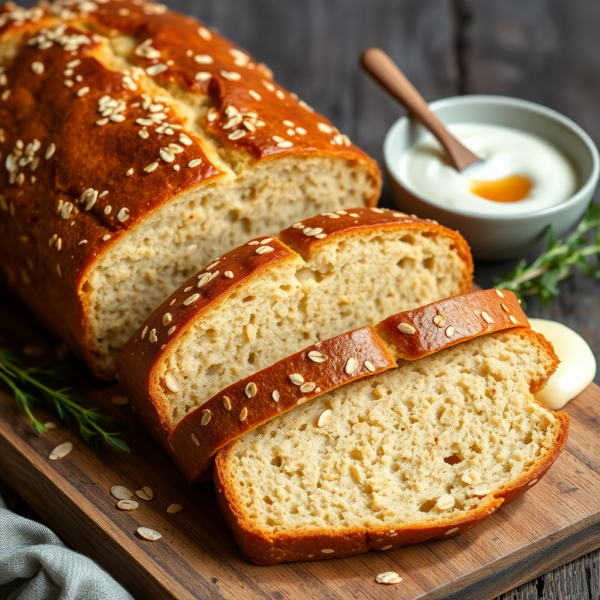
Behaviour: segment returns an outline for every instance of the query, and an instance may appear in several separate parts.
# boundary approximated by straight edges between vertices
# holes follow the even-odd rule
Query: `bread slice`
[[[286,413],[243,435],[217,454],[215,478],[220,506],[245,556],[254,563],[266,565],[289,561],[317,560],[357,554],[371,549],[388,550],[404,544],[449,537],[462,533],[533,486],[545,474],[566,443],[569,416],[546,409],[534,397],[559,363],[548,341],[526,327],[480,336],[385,372],[344,385]]]
[[[0,276],[47,327],[63,340],[102,378],[114,378],[114,362],[119,350],[156,306],[202,265],[254,236],[273,234],[294,221],[321,212],[352,206],[375,206],[380,193],[381,175],[377,164],[326,119],[293,94],[274,83],[271,71],[202,23],[149,1],[123,0],[112,2],[41,2],[29,11],[7,1],[0,6],[0,205]]]
[[[468,247],[460,235],[437,224],[411,217],[395,211],[363,208],[324,214],[305,220],[281,232],[279,238],[258,238],[220,257],[186,282],[149,317],[123,349],[117,362],[119,379],[126,393],[136,404],[146,426],[163,443],[182,419],[225,387],[311,344],[368,324],[374,324],[391,314],[467,291],[471,284],[472,262]]]
[[[514,293],[500,290],[481,290],[443,300],[389,317],[373,327],[368,326],[319,342],[233,384],[222,390],[199,408],[190,412],[178,423],[168,439],[167,449],[188,481],[204,481],[211,478],[215,453],[237,437],[280,414],[350,381],[397,367],[397,360],[414,360],[480,335],[529,325]]]

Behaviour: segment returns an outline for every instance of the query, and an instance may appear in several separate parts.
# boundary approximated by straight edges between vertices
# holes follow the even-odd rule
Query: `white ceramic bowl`
[[[588,134],[571,120],[557,112],[532,102],[500,96],[472,95],[443,99],[430,104],[430,108],[445,124],[478,123],[507,126],[537,135],[551,142],[567,155],[578,172],[579,184],[577,192],[564,202],[551,207],[513,216],[499,215],[483,215],[473,212],[440,206],[406,187],[400,176],[400,155],[423,137],[426,132],[422,126],[408,117],[400,118],[388,131],[384,143],[384,161],[393,196],[399,208],[405,212],[414,213],[420,217],[434,219],[451,228],[459,230],[469,243],[476,259],[500,260],[521,256],[541,242],[549,225],[553,226],[557,235],[561,236],[581,218],[597,186],[600,170],[599,152]]]

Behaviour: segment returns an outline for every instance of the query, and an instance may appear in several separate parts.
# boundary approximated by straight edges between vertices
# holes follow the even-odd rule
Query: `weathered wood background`
[[[331,119],[340,129],[381,162],[381,146],[386,130],[404,112],[359,71],[356,58],[367,46],[379,46],[388,52],[428,100],[461,94],[483,93],[514,96],[539,102],[564,113],[585,128],[600,145],[600,2],[593,0],[290,0],[167,0],[169,7],[194,15],[222,32],[272,68],[278,81]],[[561,294],[547,310],[535,301],[529,302],[528,315],[556,319],[574,328],[586,338],[600,359],[600,283],[577,276],[561,284]],[[590,600],[600,598],[600,550],[502,596],[502,600]],[[491,285],[495,277],[505,274],[515,263],[477,263],[476,278],[481,286]],[[29,509],[4,486],[0,486],[0,491],[8,500],[11,508],[26,515]],[[385,207],[393,204],[387,188],[381,201]]]

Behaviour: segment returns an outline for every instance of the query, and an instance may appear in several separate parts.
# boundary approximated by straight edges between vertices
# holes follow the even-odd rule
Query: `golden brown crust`
[[[457,233],[439,225],[408,216],[396,217],[397,212],[384,209],[353,209],[345,211],[357,216],[348,218],[332,219],[326,216],[319,215],[305,221],[316,225],[326,221],[331,224],[328,237],[320,238],[305,235],[302,230],[291,227],[280,233],[281,242],[275,239],[267,243],[277,251],[257,257],[255,253],[268,237],[257,238],[223,256],[212,270],[221,272],[219,277],[202,288],[201,297],[189,307],[181,311],[181,302],[185,295],[185,289],[195,284],[197,276],[192,277],[150,315],[121,351],[117,361],[117,373],[122,387],[135,404],[142,420],[153,435],[166,447],[166,440],[172,432],[171,423],[155,373],[158,365],[187,326],[202,318],[206,312],[218,306],[236,286],[258,278],[263,270],[281,261],[301,259],[295,251],[285,245],[289,243],[305,254],[312,244],[324,245],[348,236],[369,235],[375,231],[410,231],[416,229],[450,237],[457,246],[466,249],[462,287],[468,290],[471,284],[472,262],[466,243]],[[157,343],[150,343],[148,337],[140,338],[145,328],[149,332],[156,329],[158,339]],[[168,311],[171,317],[167,327],[163,326],[163,318]],[[230,280],[223,275],[229,270],[234,276]],[[173,334],[166,333],[175,326]],[[174,310],[169,310],[174,299]]]
[[[280,239],[307,259],[311,252],[323,245],[339,238],[346,238],[353,235],[362,235],[376,229],[382,231],[388,228],[395,229],[401,224],[401,230],[409,233],[412,229],[430,235],[443,235],[452,239],[453,244],[463,262],[463,272],[461,293],[466,293],[471,289],[473,268],[472,256],[466,240],[458,233],[440,225],[436,222],[428,219],[423,219],[394,210],[371,207],[340,210],[330,213],[323,213],[301,221],[280,232]]]
[[[147,2],[134,2],[130,0],[112,0],[94,5],[90,3],[82,10],[83,2],[64,0],[53,4],[41,3],[31,11],[11,10],[8,4],[0,8],[0,41],[36,33],[42,28],[66,24],[79,34],[107,39],[122,35],[131,36],[137,43],[126,56],[127,60],[141,68],[160,86],[168,89],[174,86],[191,93],[209,96],[219,115],[206,121],[207,129],[226,147],[248,149],[257,159],[270,158],[276,155],[317,153],[341,156],[367,164],[374,181],[373,203],[377,201],[380,173],[376,163],[324,118],[292,94],[273,82],[271,72],[233,44],[195,19],[166,9],[163,5]],[[231,105],[240,113],[254,113],[256,120],[264,122],[247,128],[242,122],[223,128],[231,117],[224,110]],[[90,50],[89,43],[85,42],[73,52],[78,56]],[[234,130],[245,134],[238,139],[229,139]],[[47,48],[42,48],[40,56],[48,57]],[[66,44],[60,43],[50,47],[51,51]],[[70,61],[74,58],[71,53],[63,52]]]
[[[385,529],[348,528],[331,533],[325,529],[296,534],[267,535],[247,518],[247,513],[235,493],[235,486],[229,481],[227,467],[229,453],[233,451],[234,444],[230,443],[217,454],[214,475],[218,501],[227,523],[244,555],[251,562],[261,565],[271,565],[283,562],[316,560],[348,556],[365,552],[371,549],[382,550],[394,549],[405,544],[422,542],[434,539],[444,539],[463,533],[492,514],[502,505],[514,500],[531,488],[544,476],[565,446],[568,437],[569,419],[567,413],[554,413],[560,425],[551,450],[540,461],[499,491],[492,494],[466,517],[440,518],[435,525],[428,523],[410,527],[388,525]],[[546,380],[554,372],[558,359],[543,337],[529,329],[523,328],[522,333],[540,345],[547,355],[550,365],[546,373]],[[324,548],[333,552],[323,553]]]
[[[285,154],[329,154],[363,162],[369,166],[374,185],[374,194],[370,201],[375,203],[379,195],[380,174],[377,164],[327,120],[273,81],[269,69],[255,61],[238,47],[194,19],[175,12],[163,10],[160,5],[147,2],[141,5],[125,0],[100,5],[94,16],[94,22],[105,36],[115,30],[128,34],[143,42],[150,39],[152,48],[160,53],[159,64],[169,67],[155,77],[165,87],[177,85],[191,92],[209,95],[218,109],[218,118],[206,122],[207,130],[225,146],[247,149],[259,160]],[[224,128],[231,117],[226,114],[227,107],[235,107],[240,114],[255,114],[262,125],[247,128],[243,122],[253,118],[245,118],[234,126]],[[148,69],[157,61],[135,53],[131,57],[139,66]],[[244,133],[243,137],[233,140],[232,132]],[[129,11],[126,15],[120,14],[124,7]]]
[[[372,327],[367,326],[313,345],[270,366],[224,389],[200,407],[189,413],[178,424],[169,438],[168,451],[188,481],[205,481],[211,478],[214,456],[218,450],[234,439],[276,416],[346,383],[396,366],[395,359]]]
[[[150,2],[114,1],[99,3],[64,0],[53,4],[41,3],[32,9],[20,9],[9,3],[0,7],[0,155],[9,168],[0,168],[0,250],[2,274],[12,291],[23,299],[46,325],[83,357],[99,376],[105,377],[92,353],[85,281],[108,248],[152,213],[191,189],[212,183],[227,176],[221,163],[217,164],[206,140],[211,138],[227,152],[244,152],[250,165],[279,157],[317,155],[336,157],[363,165],[371,180],[372,194],[365,202],[375,205],[382,180],[376,163],[342,136],[330,123],[270,81],[268,72],[235,46],[196,21]],[[185,102],[201,99],[215,109],[201,118],[202,137],[169,92],[189,94]],[[135,45],[116,51],[117,40],[131,35]],[[212,59],[210,65],[197,62]],[[211,75],[196,78],[199,72]]]
[[[496,331],[519,327],[529,327],[529,323],[514,293],[510,291],[493,289],[475,291],[446,299],[389,317],[377,325],[377,330],[387,342],[393,346],[398,358],[414,360],[472,338]]]

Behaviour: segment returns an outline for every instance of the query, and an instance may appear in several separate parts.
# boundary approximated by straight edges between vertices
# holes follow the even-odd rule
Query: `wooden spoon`
[[[364,70],[368,73],[386,90],[402,104],[406,107],[410,114],[432,133],[438,140],[446,151],[451,163],[458,171],[462,171],[468,167],[482,160],[452,135],[430,109],[424,99],[386,53],[376,48],[369,48],[361,55],[361,64]]]

